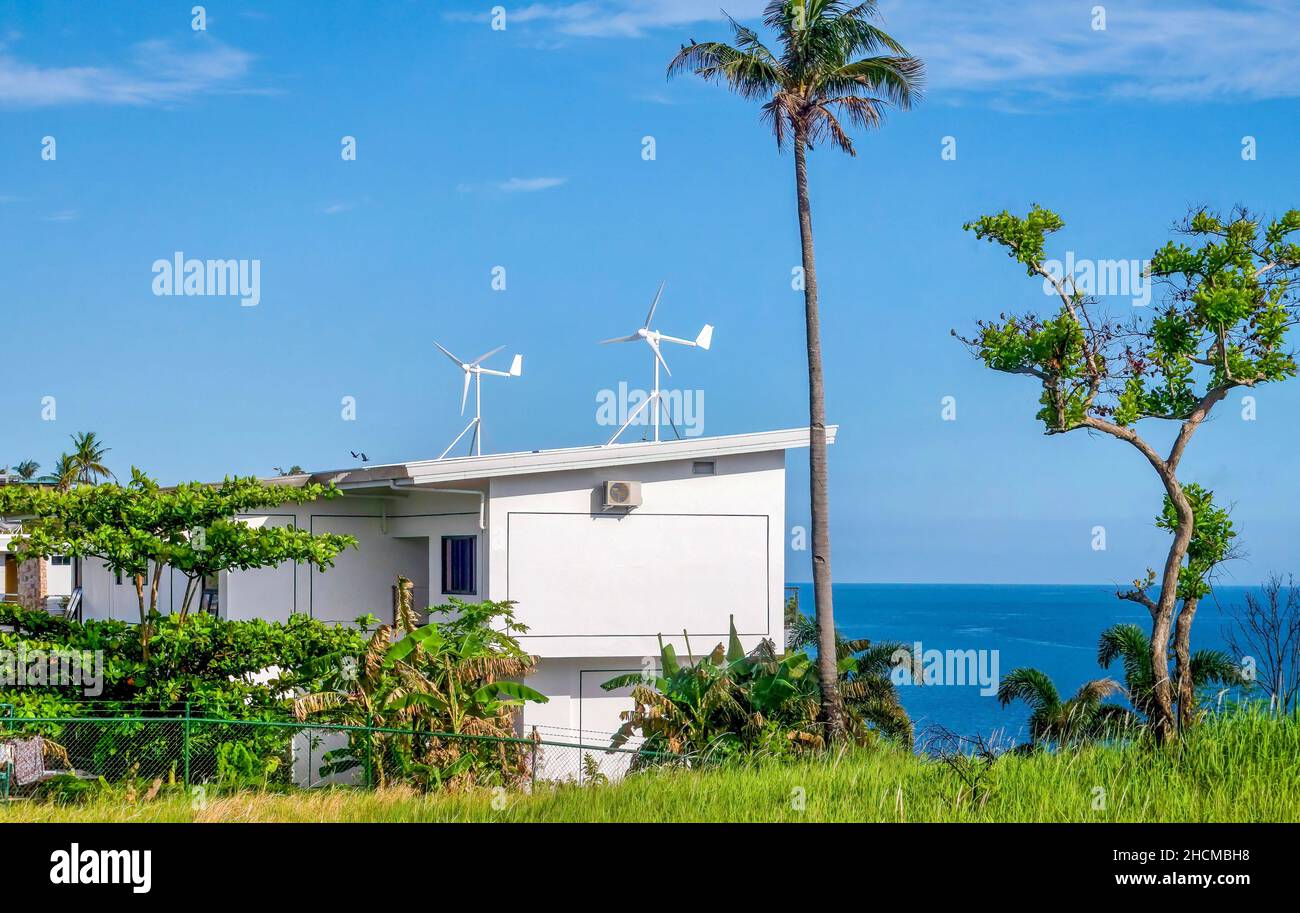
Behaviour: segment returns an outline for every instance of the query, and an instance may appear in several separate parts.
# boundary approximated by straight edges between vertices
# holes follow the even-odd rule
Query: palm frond
[[[1242,685],[1246,680],[1239,665],[1225,651],[1207,649],[1196,651],[1192,654],[1189,664],[1193,685],[1198,688],[1210,684],[1231,685]]]
[[[1080,687],[1071,700],[1071,703],[1080,704],[1094,707],[1111,695],[1125,690],[1119,682],[1111,678],[1103,678],[1086,682]]]
[[[1049,676],[1039,670],[1029,667],[1020,667],[1005,676],[999,685],[997,696],[1000,704],[1004,707],[1016,700],[1023,700],[1028,703],[1035,713],[1054,710],[1060,707],[1060,699],[1058,691]]]
[[[666,75],[670,78],[687,70],[706,80],[723,82],[733,91],[745,98],[758,98],[770,94],[781,82],[779,65],[766,49],[745,51],[723,42],[693,42],[682,47],[669,64]]]

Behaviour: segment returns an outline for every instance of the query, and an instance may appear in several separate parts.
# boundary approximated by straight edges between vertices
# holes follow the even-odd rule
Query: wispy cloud
[[[125,63],[111,66],[49,66],[22,60],[5,47],[0,47],[0,105],[15,107],[42,107],[77,104],[146,105],[174,103],[204,93],[236,89],[249,71],[253,55],[205,37],[193,47],[180,47],[168,41],[156,40],[141,42],[132,47]]]
[[[1162,102],[1300,97],[1300,54],[1295,53],[1295,0],[1126,0],[1122,3],[1101,3],[1106,12],[1105,30],[1094,30],[1093,4],[1069,0],[1003,0],[995,6],[951,0],[881,0],[880,8],[886,29],[926,62],[931,97],[954,103],[976,95],[1010,111],[1056,99],[1086,98],[1135,99]],[[673,29],[673,41],[719,37],[726,32],[719,5],[738,20],[756,20],[768,0],[718,0],[717,4],[691,0],[558,0],[507,9],[507,29],[581,38],[634,38]],[[449,13],[448,18],[488,24],[488,13]]]
[[[320,214],[327,215],[335,215],[351,211],[360,207],[368,205],[371,201],[370,195],[364,195],[355,200],[340,200],[332,202],[323,206],[318,210]]]
[[[48,222],[66,222],[78,220],[81,214],[76,210],[63,210],[48,215],[41,218],[41,221]]]
[[[461,184],[457,186],[458,191],[465,193],[485,190],[506,193],[528,193],[541,191],[554,188],[567,183],[567,177],[536,177],[526,178],[512,177],[507,180],[477,184]]]
[[[577,0],[569,3],[534,3],[516,8],[507,7],[506,29],[516,26],[540,25],[564,35],[588,37],[639,37],[654,29],[702,21],[721,20],[718,5],[698,0]],[[722,0],[721,4],[733,17],[744,18],[759,15],[768,0]],[[446,14],[448,19],[459,21],[489,23],[489,13],[454,12]]]
[[[890,0],[882,5],[889,30],[926,61],[932,94],[953,96],[997,94],[1005,97],[1141,99],[1162,102],[1300,97],[1300,56],[1295,53],[1295,6],[1290,0],[1128,0],[1124,3],[1102,4],[1106,11],[1105,30],[1094,29],[1092,5],[1059,0],[1003,0],[995,11],[978,5]]]

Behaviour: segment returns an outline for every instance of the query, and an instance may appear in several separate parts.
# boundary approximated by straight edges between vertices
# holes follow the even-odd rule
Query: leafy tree
[[[1156,596],[1148,592],[1156,582],[1154,570],[1118,596],[1146,606],[1152,619],[1151,667],[1163,668],[1172,637],[1176,666],[1174,680],[1162,676],[1154,684],[1152,725],[1160,739],[1170,738],[1191,716],[1194,701],[1190,641],[1192,623],[1214,567],[1228,556],[1234,534],[1225,510],[1214,505],[1212,492],[1179,478],[1179,465],[1195,432],[1231,390],[1290,378],[1298,369],[1285,344],[1295,305],[1289,284],[1300,266],[1300,247],[1289,239],[1300,227],[1300,211],[1293,210],[1265,224],[1241,209],[1224,216],[1202,209],[1192,212],[1178,230],[1197,245],[1171,241],[1153,255],[1150,272],[1167,292],[1150,317],[1121,322],[1107,318],[1068,276],[1058,276],[1047,266],[1046,236],[1065,226],[1060,216],[1036,205],[1023,218],[1006,212],[982,217],[964,226],[978,237],[1003,246],[1031,277],[1046,280],[1059,302],[1059,309],[1043,315],[1033,312],[980,322],[974,338],[960,338],[991,370],[1034,377],[1041,386],[1039,418],[1049,435],[1081,430],[1104,433],[1135,448],[1155,471],[1165,491],[1164,508],[1157,524],[1173,533]],[[1177,429],[1172,447],[1164,454],[1136,428],[1146,420],[1173,422]]]
[[[22,535],[11,541],[10,549],[20,561],[60,554],[101,560],[109,571],[133,578],[139,605],[140,637],[146,656],[153,622],[158,615],[159,586],[164,568],[173,567],[190,578],[179,614],[183,622],[196,587],[204,574],[276,566],[285,562],[305,563],[323,570],[331,566],[339,551],[355,545],[353,537],[314,533],[294,527],[255,527],[236,519],[239,515],[287,504],[300,504],[340,495],[336,489],[315,484],[298,487],[264,483],[254,478],[229,478],[217,485],[186,483],[166,490],[134,467],[130,481],[58,490],[24,486],[0,488],[0,513],[25,516]]]
[[[200,614],[183,623],[177,615],[159,617],[148,657],[143,654],[138,633],[131,624],[114,620],[79,621],[45,612],[0,605],[0,649],[17,653],[19,649],[72,652],[103,651],[102,693],[94,697],[98,706],[107,716],[178,715],[187,701],[196,703],[209,716],[235,719],[283,717],[289,705],[284,695],[301,689],[318,690],[346,656],[356,656],[364,647],[364,635],[353,627],[328,624],[299,613],[280,623],[257,619],[233,621]],[[17,716],[79,717],[81,694],[57,685],[28,684],[0,690],[0,703],[15,704]]]
[[[39,734],[68,753],[63,766],[94,771],[112,782],[179,775],[178,730],[170,725],[140,725],[133,717],[179,717],[191,703],[195,714],[215,719],[250,720],[283,720],[289,705],[287,694],[321,689],[345,656],[355,656],[365,647],[363,634],[350,626],[328,624],[297,613],[284,622],[255,620],[231,621],[201,614],[184,622],[176,615],[159,618],[147,655],[136,630],[125,622],[106,620],[81,622],[36,610],[0,605],[0,651],[31,656],[35,652],[83,655],[97,652],[103,657],[100,693],[94,695],[93,722],[78,721],[88,715],[82,690],[59,684],[0,686],[0,703],[13,705],[14,734]],[[277,727],[205,725],[192,727],[188,745],[193,771],[207,774],[229,770],[236,757],[251,779],[289,784],[292,768],[284,763],[294,731]],[[31,717],[64,722],[22,723]]]
[[[853,4],[835,0],[773,0],[764,11],[764,24],[775,33],[780,51],[770,51],[755,31],[729,18],[734,42],[686,43],[668,66],[669,77],[688,71],[706,80],[720,82],[746,100],[762,100],[762,119],[771,127],[779,150],[793,146],[798,217],[801,241],[809,382],[811,531],[815,610],[819,629],[818,669],[824,682],[822,711],[833,739],[844,733],[846,724],[841,699],[836,686],[825,408],[818,293],[808,181],[807,152],[824,141],[852,156],[856,151],[845,125],[867,129],[880,126],[886,107],[908,108],[919,96],[924,65],[877,25],[875,0]]]

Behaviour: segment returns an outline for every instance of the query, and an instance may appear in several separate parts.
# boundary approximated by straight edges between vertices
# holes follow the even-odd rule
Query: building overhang
[[[667,441],[618,444],[416,461],[346,470],[313,473],[265,480],[273,484],[303,485],[311,483],[334,484],[344,490],[417,490],[421,487],[480,482],[495,477],[591,469],[692,459],[710,459],[738,454],[779,451],[808,447],[809,428],[802,428]],[[829,425],[826,430],[827,443],[835,443],[839,426]]]

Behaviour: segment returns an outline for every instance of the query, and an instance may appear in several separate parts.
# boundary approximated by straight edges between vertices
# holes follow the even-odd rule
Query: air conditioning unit
[[[639,507],[642,502],[641,483],[637,481],[605,481],[604,486],[604,494],[603,503],[604,509]]]

